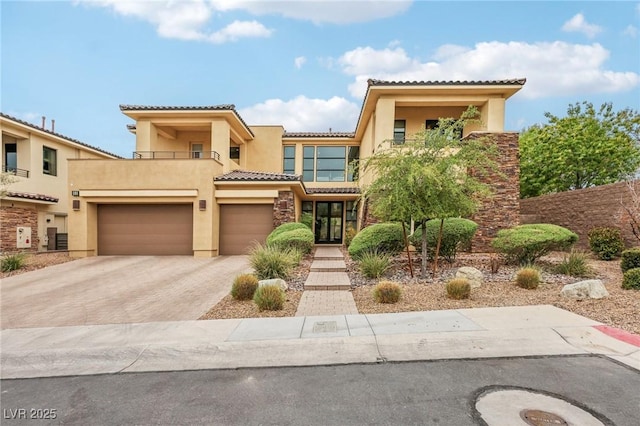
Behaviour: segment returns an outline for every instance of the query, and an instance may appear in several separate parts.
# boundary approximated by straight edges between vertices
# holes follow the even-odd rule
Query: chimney
[[[42,116],[42,121],[41,128],[44,129],[45,129],[46,117],[44,116]]]
[[[54,133],[55,133],[55,119],[52,119],[51,122],[51,132]]]

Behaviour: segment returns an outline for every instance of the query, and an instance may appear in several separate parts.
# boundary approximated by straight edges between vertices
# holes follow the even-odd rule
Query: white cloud
[[[29,112],[24,112],[8,111],[6,114],[21,120],[40,126],[42,125],[42,117],[44,115],[36,112],[27,111]],[[49,126],[50,120],[47,120],[45,126]]]
[[[294,59],[294,64],[296,68],[297,69],[301,69],[302,67],[306,62],[306,58],[303,56],[299,56]]]
[[[283,125],[286,130],[292,132],[300,131],[327,132],[330,128],[334,131],[353,131],[359,114],[360,106],[341,97],[333,97],[329,99],[312,99],[301,95],[293,99],[286,101],[279,99],[273,99],[239,110],[240,115],[249,123],[257,125]]]
[[[602,27],[597,25],[588,23],[582,13],[578,13],[570,19],[563,24],[562,30],[566,32],[580,32],[584,34],[589,38],[593,38],[602,31]]]
[[[231,41],[236,41],[241,38],[247,37],[269,37],[273,31],[267,28],[257,21],[238,21],[236,20],[221,30],[212,34],[207,38],[214,43],[219,44]]]
[[[638,33],[638,28],[633,25],[630,24],[623,30],[623,34],[633,38],[637,37]]]
[[[521,92],[522,96],[531,98],[592,93],[610,93],[630,90],[640,84],[640,75],[636,72],[621,72],[605,69],[604,65],[609,57],[609,51],[597,43],[589,45],[573,44],[558,41],[534,43],[493,41],[478,43],[472,48],[454,45],[441,46],[435,53],[433,61],[422,61],[408,56],[404,50],[398,48],[393,51],[359,47],[342,55],[340,60],[344,73],[355,76],[348,89],[354,97],[362,97],[366,91],[368,79],[423,81],[446,80],[475,80],[527,78],[527,83]],[[388,65],[389,58],[407,66],[401,69]],[[358,52],[369,52],[376,62]]]

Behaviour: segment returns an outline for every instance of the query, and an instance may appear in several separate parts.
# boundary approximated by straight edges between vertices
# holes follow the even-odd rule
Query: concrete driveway
[[[230,291],[233,279],[237,274],[251,271],[247,256],[224,256],[212,259],[199,259],[183,256],[102,256],[82,259],[3,279],[0,283],[0,325],[2,329],[19,328],[167,321],[194,320],[206,312]]]

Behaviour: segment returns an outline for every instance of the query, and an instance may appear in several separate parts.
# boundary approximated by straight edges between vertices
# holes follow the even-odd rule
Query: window
[[[359,146],[351,146],[347,147],[348,153],[348,181],[350,182],[357,181],[359,174],[359,167],[358,163],[359,157]]]
[[[240,147],[232,147],[234,146],[230,147],[229,156],[230,159],[235,160],[239,160],[240,158]]]
[[[48,175],[57,176],[57,151],[48,147],[44,146],[43,149],[43,173]]]
[[[316,170],[316,182],[345,182],[345,177],[346,162],[345,155],[345,147],[321,146],[317,147]]]
[[[194,158],[202,158],[203,156],[203,144],[199,143],[192,143],[191,146],[191,157]]]
[[[425,129],[430,130],[431,130],[435,129],[439,127],[439,120],[427,119],[425,122]]]
[[[352,230],[357,231],[357,201],[346,201],[346,208],[345,229],[349,231],[349,228],[354,229]]]
[[[283,151],[283,173],[288,174],[295,174],[295,146],[284,146]]]
[[[7,143],[4,145],[5,151],[5,166],[4,171],[15,174],[17,171],[17,143]]]
[[[393,136],[394,144],[404,144],[405,140],[406,132],[406,120],[395,120],[394,123],[394,132]]]
[[[315,150],[315,146],[305,146],[303,149],[303,181],[310,182],[314,180],[314,172]]]

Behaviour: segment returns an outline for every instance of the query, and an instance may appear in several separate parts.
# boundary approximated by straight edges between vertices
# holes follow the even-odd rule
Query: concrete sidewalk
[[[640,370],[640,344],[634,335],[626,342],[599,330],[606,330],[600,323],[552,306],[511,307],[362,315],[342,315],[318,317],[257,318],[225,320],[169,322],[2,330],[1,335],[1,375],[3,379],[115,373],[258,367],[325,365],[398,361],[587,354],[601,354]]]

